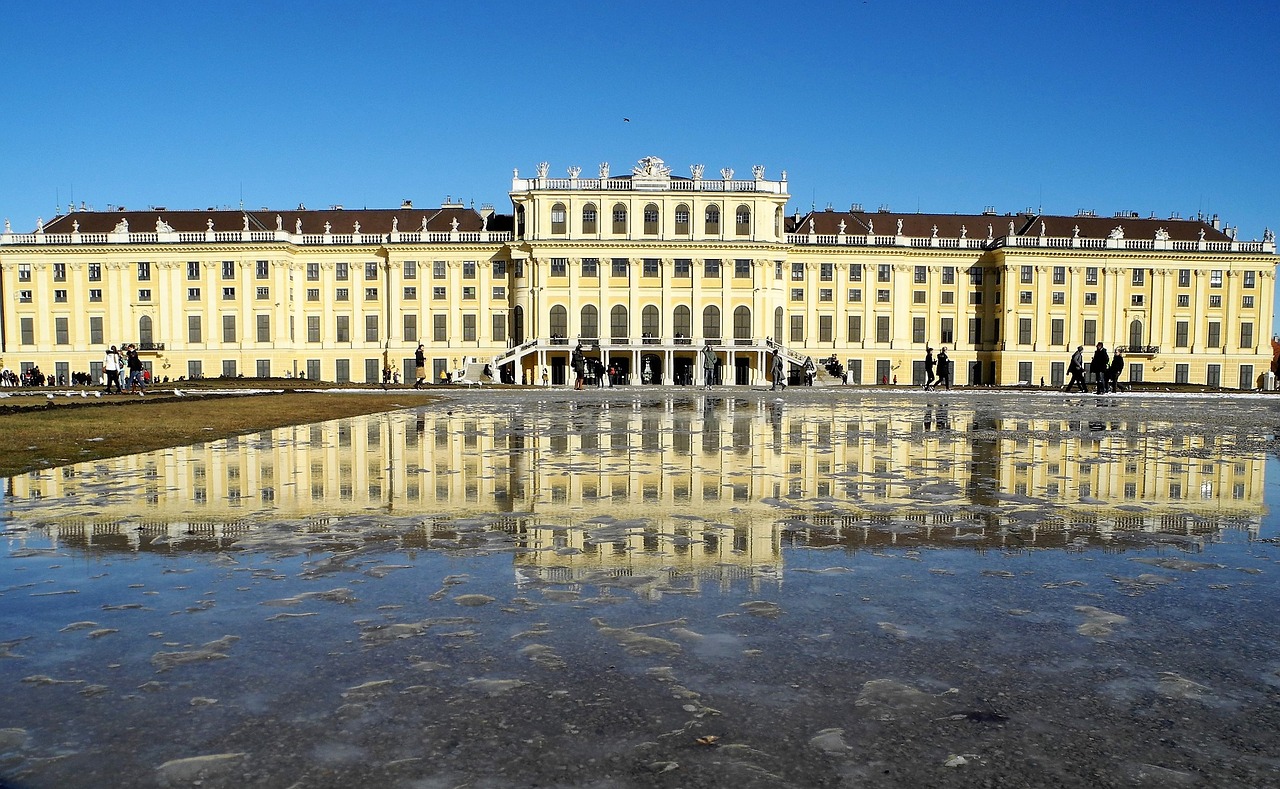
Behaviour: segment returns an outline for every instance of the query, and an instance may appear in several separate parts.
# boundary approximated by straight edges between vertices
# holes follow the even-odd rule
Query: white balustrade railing
[[[687,179],[683,178],[666,181],[644,181],[644,190],[691,192],[751,192],[775,194],[786,194],[786,181],[734,179]],[[512,191],[555,190],[636,190],[631,176],[602,179],[537,178],[530,179],[514,178],[512,182]]]

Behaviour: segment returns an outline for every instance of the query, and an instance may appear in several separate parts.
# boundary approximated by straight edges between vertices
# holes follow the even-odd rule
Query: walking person
[[[425,363],[425,350],[424,345],[420,343],[417,347],[415,353],[415,379],[414,389],[420,389],[424,385],[426,380]]]
[[[138,354],[136,345],[129,344],[126,354],[126,363],[129,375],[129,383],[131,390],[136,391],[139,396],[144,396],[144,383],[143,364]]]
[[[925,377],[924,390],[927,391],[931,389],[935,382],[935,361],[933,349],[927,346],[924,362]]]
[[[784,392],[787,384],[785,377],[785,363],[781,354],[776,351],[772,354],[771,368],[772,384],[771,391],[777,390],[780,386]]]
[[[105,377],[106,393],[110,394],[112,385],[114,384],[116,393],[122,393],[120,378],[120,373],[122,366],[122,360],[119,352],[113,344],[106,353],[103,364],[103,369]]]
[[[1103,344],[1104,343],[1098,342],[1090,363],[1090,372],[1095,375],[1096,385],[1096,394],[1105,394],[1107,391],[1107,372],[1110,362],[1109,356]]]
[[[1072,356],[1067,371],[1070,375],[1070,379],[1065,389],[1069,393],[1078,385],[1080,392],[1088,392],[1088,387],[1085,378],[1085,370],[1083,358],[1083,352],[1084,348],[1081,344]]]
[[[947,390],[951,390],[951,369],[946,347],[941,348],[937,357],[938,375],[938,385],[943,387]]]
[[[717,362],[717,357],[710,340],[707,340],[704,347],[700,353],[704,375],[704,382],[705,388],[710,388],[713,384],[715,380],[715,373]]]
[[[1119,379],[1121,375],[1125,365],[1124,359],[1121,351],[1118,347],[1114,353],[1107,371],[1107,388],[1113,393],[1118,393],[1120,389]]]

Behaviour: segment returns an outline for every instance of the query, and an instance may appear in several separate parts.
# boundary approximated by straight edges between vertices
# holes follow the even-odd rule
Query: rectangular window
[[[1020,291],[1019,298],[1020,303],[1025,304],[1032,304],[1032,291]]]
[[[103,329],[104,321],[102,316],[91,316],[89,319],[89,339],[91,345],[99,345],[103,343],[103,337],[104,333]]]
[[[833,341],[833,316],[829,315],[821,315],[819,318],[819,342],[829,343]]]
[[[203,377],[202,365],[202,361],[198,360],[187,360],[188,367],[187,376],[189,380],[195,380]]]
[[[863,278],[863,271],[862,264],[855,264],[850,264],[849,273],[851,282],[862,282]]]
[[[237,339],[236,324],[236,316],[233,314],[224,314],[222,317],[222,343],[235,343]]]
[[[970,318],[968,322],[968,344],[975,347],[981,343],[981,318]]]
[[[892,277],[892,264],[879,264],[877,271],[877,282],[890,282]]]
[[[467,342],[475,342],[477,338],[477,319],[474,313],[462,314],[463,332],[463,340]]]
[[[1185,348],[1189,346],[1189,321],[1177,321],[1175,332],[1175,347],[1180,348]]]
[[[888,343],[890,340],[890,318],[887,316],[876,316],[876,341],[879,343]]]
[[[1211,270],[1210,275],[1210,288],[1221,288],[1223,283],[1223,270]]]
[[[598,278],[599,274],[599,258],[583,258],[581,264],[581,276],[585,278]]]
[[[1094,267],[1086,267],[1085,272],[1085,285],[1097,285],[1098,281],[1098,268]]]
[[[343,343],[350,342],[350,316],[341,315],[336,317],[336,341]]]
[[[791,268],[791,279],[794,281],[803,281],[805,277],[804,270],[805,272],[805,266],[803,263],[793,262]]]
[[[405,260],[402,265],[402,278],[408,280],[412,280],[417,278],[417,262],[413,260]]]
[[[137,279],[140,281],[149,281],[151,278],[151,267],[149,262],[137,262]]]
[[[374,343],[378,342],[379,338],[379,315],[365,315],[365,342]]]
[[[506,315],[501,313],[491,315],[492,341],[496,343],[502,343],[506,341]]]
[[[187,261],[186,275],[188,280],[193,281],[198,281],[201,277],[201,264],[197,261]]]
[[[923,290],[913,291],[913,303],[922,305],[926,304],[927,292]]]
[[[349,268],[349,263],[345,262],[339,262],[335,264],[335,279],[339,281],[347,281],[350,275]]]
[[[655,278],[660,276],[660,269],[659,259],[653,258],[645,258],[642,262],[642,276],[646,278]]]
[[[1029,284],[1033,282],[1033,266],[1027,265],[1020,266],[1020,282],[1023,284]]]
[[[1175,364],[1175,383],[1180,384],[1185,384],[1189,383],[1189,364],[1183,363]]]
[[[87,267],[88,281],[93,282],[101,281],[101,264],[97,263],[90,263]]]
[[[269,287],[256,287],[256,299],[261,300],[267,300],[270,298],[269,291],[270,291]]]
[[[20,324],[20,343],[24,345],[34,345],[34,319],[30,317],[21,317],[19,322]]]
[[[1252,289],[1256,287],[1256,271],[1245,271],[1243,274],[1243,287],[1247,289]]]
[[[337,288],[335,292],[335,300],[340,301],[350,301],[350,292],[348,288]]]
[[[1055,305],[1065,305],[1065,292],[1061,291],[1053,291],[1051,297],[1051,302]]]
[[[447,341],[447,316],[441,314],[433,315],[433,342],[439,343],[443,343]]]
[[[102,302],[102,289],[90,289],[88,292],[89,302]]]
[[[1247,321],[1240,324],[1240,348],[1250,348],[1254,345],[1253,336],[1253,322]]]
[[[307,333],[307,342],[312,343],[319,343],[321,340],[321,316],[317,315],[306,315]]]
[[[350,381],[350,359],[337,359],[335,363],[335,381],[342,383],[346,383]]]
[[[66,303],[68,300],[68,292],[64,289],[56,289],[54,292],[54,303]]]
[[[941,281],[943,285],[951,285],[955,284],[955,280],[956,268],[953,266],[943,266],[941,272]]]
[[[819,263],[820,281],[825,282],[830,282],[834,281],[834,264],[830,263]]]
[[[365,269],[365,277],[366,281],[376,281],[378,278],[378,264],[375,262],[366,262],[364,267]]]
[[[793,301],[804,301],[804,288],[792,288],[790,291],[790,299]]]
[[[468,260],[462,262],[462,273],[463,279],[477,279],[477,261],[472,260]]]
[[[734,270],[734,277],[740,279],[750,279],[752,275],[751,272],[751,259],[735,259]]]
[[[492,287],[492,294],[491,298],[494,300],[501,301],[506,299],[506,286],[499,285]]]
[[[52,265],[53,278],[54,282],[66,282],[66,264],[64,263],[57,262]]]
[[[410,301],[417,301],[417,290],[416,286],[405,286],[403,289],[403,300]]]
[[[235,279],[235,261],[223,260],[221,266],[221,275],[223,279]]]
[[[437,286],[432,288],[432,300],[446,300],[446,288]]]
[[[983,291],[971,291],[969,301],[970,305],[981,305],[983,302]]]
[[[202,337],[202,319],[200,315],[187,315],[188,331],[188,342],[192,344],[198,344],[203,342]]]
[[[1132,272],[1132,278],[1131,282],[1133,286],[1143,286],[1145,283],[1145,269],[1135,268]]]
[[[237,365],[236,360],[222,360],[222,377],[227,378],[235,378],[237,375]]]
[[[945,345],[950,345],[954,344],[954,318],[947,317],[941,319],[940,342]]]
[[[1211,294],[1209,297],[1209,302],[1208,306],[1211,308],[1220,308],[1222,305],[1222,299],[1221,294]]]
[[[306,291],[306,301],[317,302],[320,300],[320,290],[317,288],[308,288]]]
[[[1083,334],[1082,343],[1087,347],[1095,346],[1097,342],[1097,323],[1095,319],[1086,319],[1083,323]]]
[[[256,330],[257,342],[262,343],[271,343],[270,314],[256,314]]]
[[[833,301],[833,288],[819,288],[819,302],[829,302]]]
[[[187,301],[200,301],[201,297],[201,288],[197,287],[191,287],[187,289]]]
[[[970,285],[979,286],[983,284],[983,269],[980,267],[974,267],[969,270]]]
[[[1255,304],[1253,295],[1246,295],[1242,297],[1242,309],[1250,309],[1254,308]]]
[[[256,374],[258,378],[267,378],[271,377],[270,370],[270,360],[256,360]]]
[[[403,341],[410,343],[414,343],[418,341],[417,314],[403,314]]]
[[[550,276],[555,277],[567,277],[568,258],[550,258]]]
[[[235,287],[231,286],[232,287],[222,287],[222,299],[227,300],[234,300],[236,295],[236,291]]]
[[[707,278],[716,279],[720,278],[720,264],[722,262],[718,259],[706,259],[704,262],[704,277]]]
[[[55,317],[55,344],[61,345],[65,345],[69,344],[69,335],[68,318],[64,317]]]
[[[1144,302],[1144,294],[1131,294],[1131,306],[1143,306]]]
[[[852,343],[860,343],[862,340],[862,316],[856,315],[848,315],[847,322],[848,342]]]
[[[913,317],[912,322],[913,342],[917,344],[922,344],[926,342],[926,320],[922,317]]]
[[[792,314],[790,321],[790,341],[794,343],[799,343],[804,341],[804,315]]]
[[[1019,343],[1023,345],[1030,345],[1032,341],[1032,320],[1029,318],[1019,318]]]
[[[917,284],[922,284],[927,283],[927,267],[922,265],[918,265],[914,267],[914,282]]]
[[[1097,306],[1097,292],[1086,292],[1084,295],[1084,302],[1086,306]]]
[[[1053,275],[1052,282],[1056,285],[1061,285],[1065,284],[1065,280],[1066,266],[1055,266],[1053,269]]]
[[[432,265],[433,277],[435,279],[445,279],[447,275],[446,272],[447,265],[446,261],[440,260],[435,260]]]
[[[613,258],[611,261],[611,276],[615,278],[627,278],[629,275],[629,260],[625,258]]]
[[[151,289],[147,288],[148,289],[138,289],[138,301],[143,302],[151,302]]]
[[[1221,383],[1221,364],[1208,364],[1206,371],[1206,385],[1212,387],[1219,387]]]
[[[255,263],[255,275],[256,279],[268,279],[270,275],[270,268],[269,261],[263,260],[257,260]]]
[[[877,289],[877,303],[886,303],[890,302],[890,289]]]
[[[1206,346],[1210,348],[1217,348],[1221,346],[1221,324],[1217,321],[1209,321],[1208,325]]]
[[[477,288],[474,286],[466,286],[462,288],[462,298],[464,301],[475,300],[477,297]]]
[[[1178,287],[1189,287],[1191,283],[1191,269],[1180,269],[1178,273]]]
[[[1177,297],[1177,307],[1189,307],[1189,294],[1179,294]]]
[[[680,279],[691,278],[691,267],[692,261],[689,259],[675,259],[673,267],[673,276]]]
[[[1064,336],[1065,334],[1065,321],[1059,318],[1051,319],[1051,344],[1055,346],[1062,346],[1065,342]]]
[[[378,288],[374,287],[375,288],[364,288],[364,298],[367,300],[376,300],[378,297]]]

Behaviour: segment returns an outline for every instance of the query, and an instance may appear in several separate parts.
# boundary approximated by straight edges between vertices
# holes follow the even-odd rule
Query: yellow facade
[[[533,178],[512,177],[510,215],[450,202],[430,208],[265,211],[70,211],[31,233],[0,233],[0,366],[17,371],[36,364],[47,374],[94,373],[108,344],[138,343],[155,377],[298,377],[374,383],[388,367],[411,381],[415,346],[424,343],[430,380],[474,362],[489,365],[511,383],[566,383],[570,350],[581,341],[589,358],[615,368],[618,383],[704,384],[698,351],[709,343],[717,357],[716,382],[728,385],[769,384],[769,358],[776,348],[793,364],[833,359],[848,370],[850,383],[920,383],[925,347],[948,347],[956,385],[1062,384],[1070,353],[1078,346],[1124,347],[1129,365],[1122,380],[1254,388],[1271,365],[1275,239],[1241,243],[1214,221],[1119,216],[935,215],[830,210],[787,216],[788,181],[753,167],[750,178],[704,177],[700,164],[678,177],[660,160],[649,156],[623,175],[582,178],[579,167],[553,179],[544,163]]]

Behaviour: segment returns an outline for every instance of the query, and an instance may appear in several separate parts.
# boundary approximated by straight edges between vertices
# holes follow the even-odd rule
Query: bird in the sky
[[[624,116],[623,121],[629,123],[630,121],[630,119],[625,117]]]

